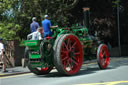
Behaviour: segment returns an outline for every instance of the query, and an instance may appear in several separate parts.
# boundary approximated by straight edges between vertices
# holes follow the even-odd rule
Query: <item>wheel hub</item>
[[[71,59],[74,54],[71,50],[68,54]]]

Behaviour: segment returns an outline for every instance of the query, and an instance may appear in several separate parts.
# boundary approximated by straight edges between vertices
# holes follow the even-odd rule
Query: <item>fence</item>
[[[21,60],[23,56],[24,58],[24,48],[26,47],[20,47],[19,45],[19,41],[14,40],[16,41],[10,40],[8,41],[7,41],[4,43],[5,47],[5,51],[6,65],[8,67],[12,67],[21,65]]]

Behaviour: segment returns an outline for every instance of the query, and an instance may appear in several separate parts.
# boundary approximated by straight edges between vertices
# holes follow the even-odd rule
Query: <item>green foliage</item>
[[[6,23],[0,23],[0,36],[6,40],[11,40],[20,39],[18,35],[17,37],[17,33],[21,28],[18,24],[10,23],[4,22]]]
[[[127,29],[128,25],[127,27],[128,20],[125,18],[128,17],[128,10],[127,12],[128,5],[127,0],[4,0],[0,0],[0,37],[2,37],[5,39],[26,39],[27,34],[31,33],[30,32],[30,24],[32,21],[32,17],[37,17],[37,20],[41,27],[41,22],[44,18],[44,15],[47,14],[49,15],[51,20],[57,21],[57,24],[60,26],[66,26],[69,24],[83,23],[83,19],[84,19],[83,15],[83,11],[82,8],[85,7],[90,7],[90,29],[88,29],[93,31],[92,35],[93,34],[94,34],[95,29],[99,35],[99,36],[104,38],[105,37],[100,34],[106,33],[108,30],[108,33],[110,37],[115,36],[113,42],[114,41],[118,41],[115,38],[117,36],[115,30],[117,29],[116,26],[116,8],[117,4],[120,1],[120,9],[123,10],[120,15],[122,20],[120,23],[123,25],[121,25],[124,29],[120,29],[124,32],[127,32],[126,27]],[[125,28],[126,31],[124,31]],[[128,34],[126,33],[125,33],[126,35]],[[125,38],[124,41],[125,43]]]
[[[4,38],[2,39],[11,40],[20,39],[20,36],[16,36],[18,35],[17,32],[20,31],[21,27],[19,24],[18,22],[17,24],[16,17],[15,16],[17,12],[16,11],[18,10],[17,6],[19,2],[18,1],[20,0],[0,0],[0,37]]]
[[[31,33],[30,32],[30,25],[32,17],[37,17],[37,19],[41,26],[41,22],[44,18],[44,15],[47,14],[49,15],[51,20],[53,20],[57,21],[58,24],[62,25],[66,25],[70,23],[68,17],[72,16],[70,15],[72,14],[68,11],[70,10],[76,6],[79,1],[80,0],[30,0],[32,1],[24,0],[0,0],[0,21],[1,19],[0,26],[0,36],[4,38],[5,39],[12,40],[17,39],[21,39],[21,40],[26,38],[27,34]]]
[[[112,7],[117,7],[117,4],[121,1],[119,0],[113,0],[112,3],[113,3]]]

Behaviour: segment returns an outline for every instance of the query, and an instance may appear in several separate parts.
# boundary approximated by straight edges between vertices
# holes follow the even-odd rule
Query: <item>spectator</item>
[[[2,63],[0,63],[2,66],[3,72],[7,72],[5,64],[5,60],[4,51],[5,53],[4,44],[2,42],[2,38],[0,38],[0,62]]]
[[[38,28],[40,27],[38,22],[36,22],[36,17],[33,17],[32,19],[32,23],[30,25],[31,32],[35,32],[37,29]]]
[[[28,35],[27,38],[29,40],[42,40],[43,39],[42,34],[43,36],[43,28],[41,27],[37,29],[38,30]]]
[[[50,28],[55,28],[59,26],[55,25],[57,26],[53,26],[52,27],[51,22],[52,21],[48,20],[48,15],[45,15],[44,18],[45,18],[42,22],[42,26],[44,30],[44,37],[50,36],[51,37],[52,36],[52,32],[51,32]]]

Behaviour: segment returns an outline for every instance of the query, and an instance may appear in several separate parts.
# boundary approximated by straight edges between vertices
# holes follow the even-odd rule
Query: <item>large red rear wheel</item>
[[[109,63],[109,52],[108,48],[105,44],[101,44],[98,48],[97,53],[97,60],[98,64],[101,69],[106,69]]]
[[[57,44],[55,48],[54,61],[55,67],[57,68],[58,72],[60,72],[62,74],[69,75],[73,75],[77,73],[80,69],[83,61],[83,51],[82,46],[80,40],[74,35],[70,34],[66,34],[64,35],[59,39]]]

